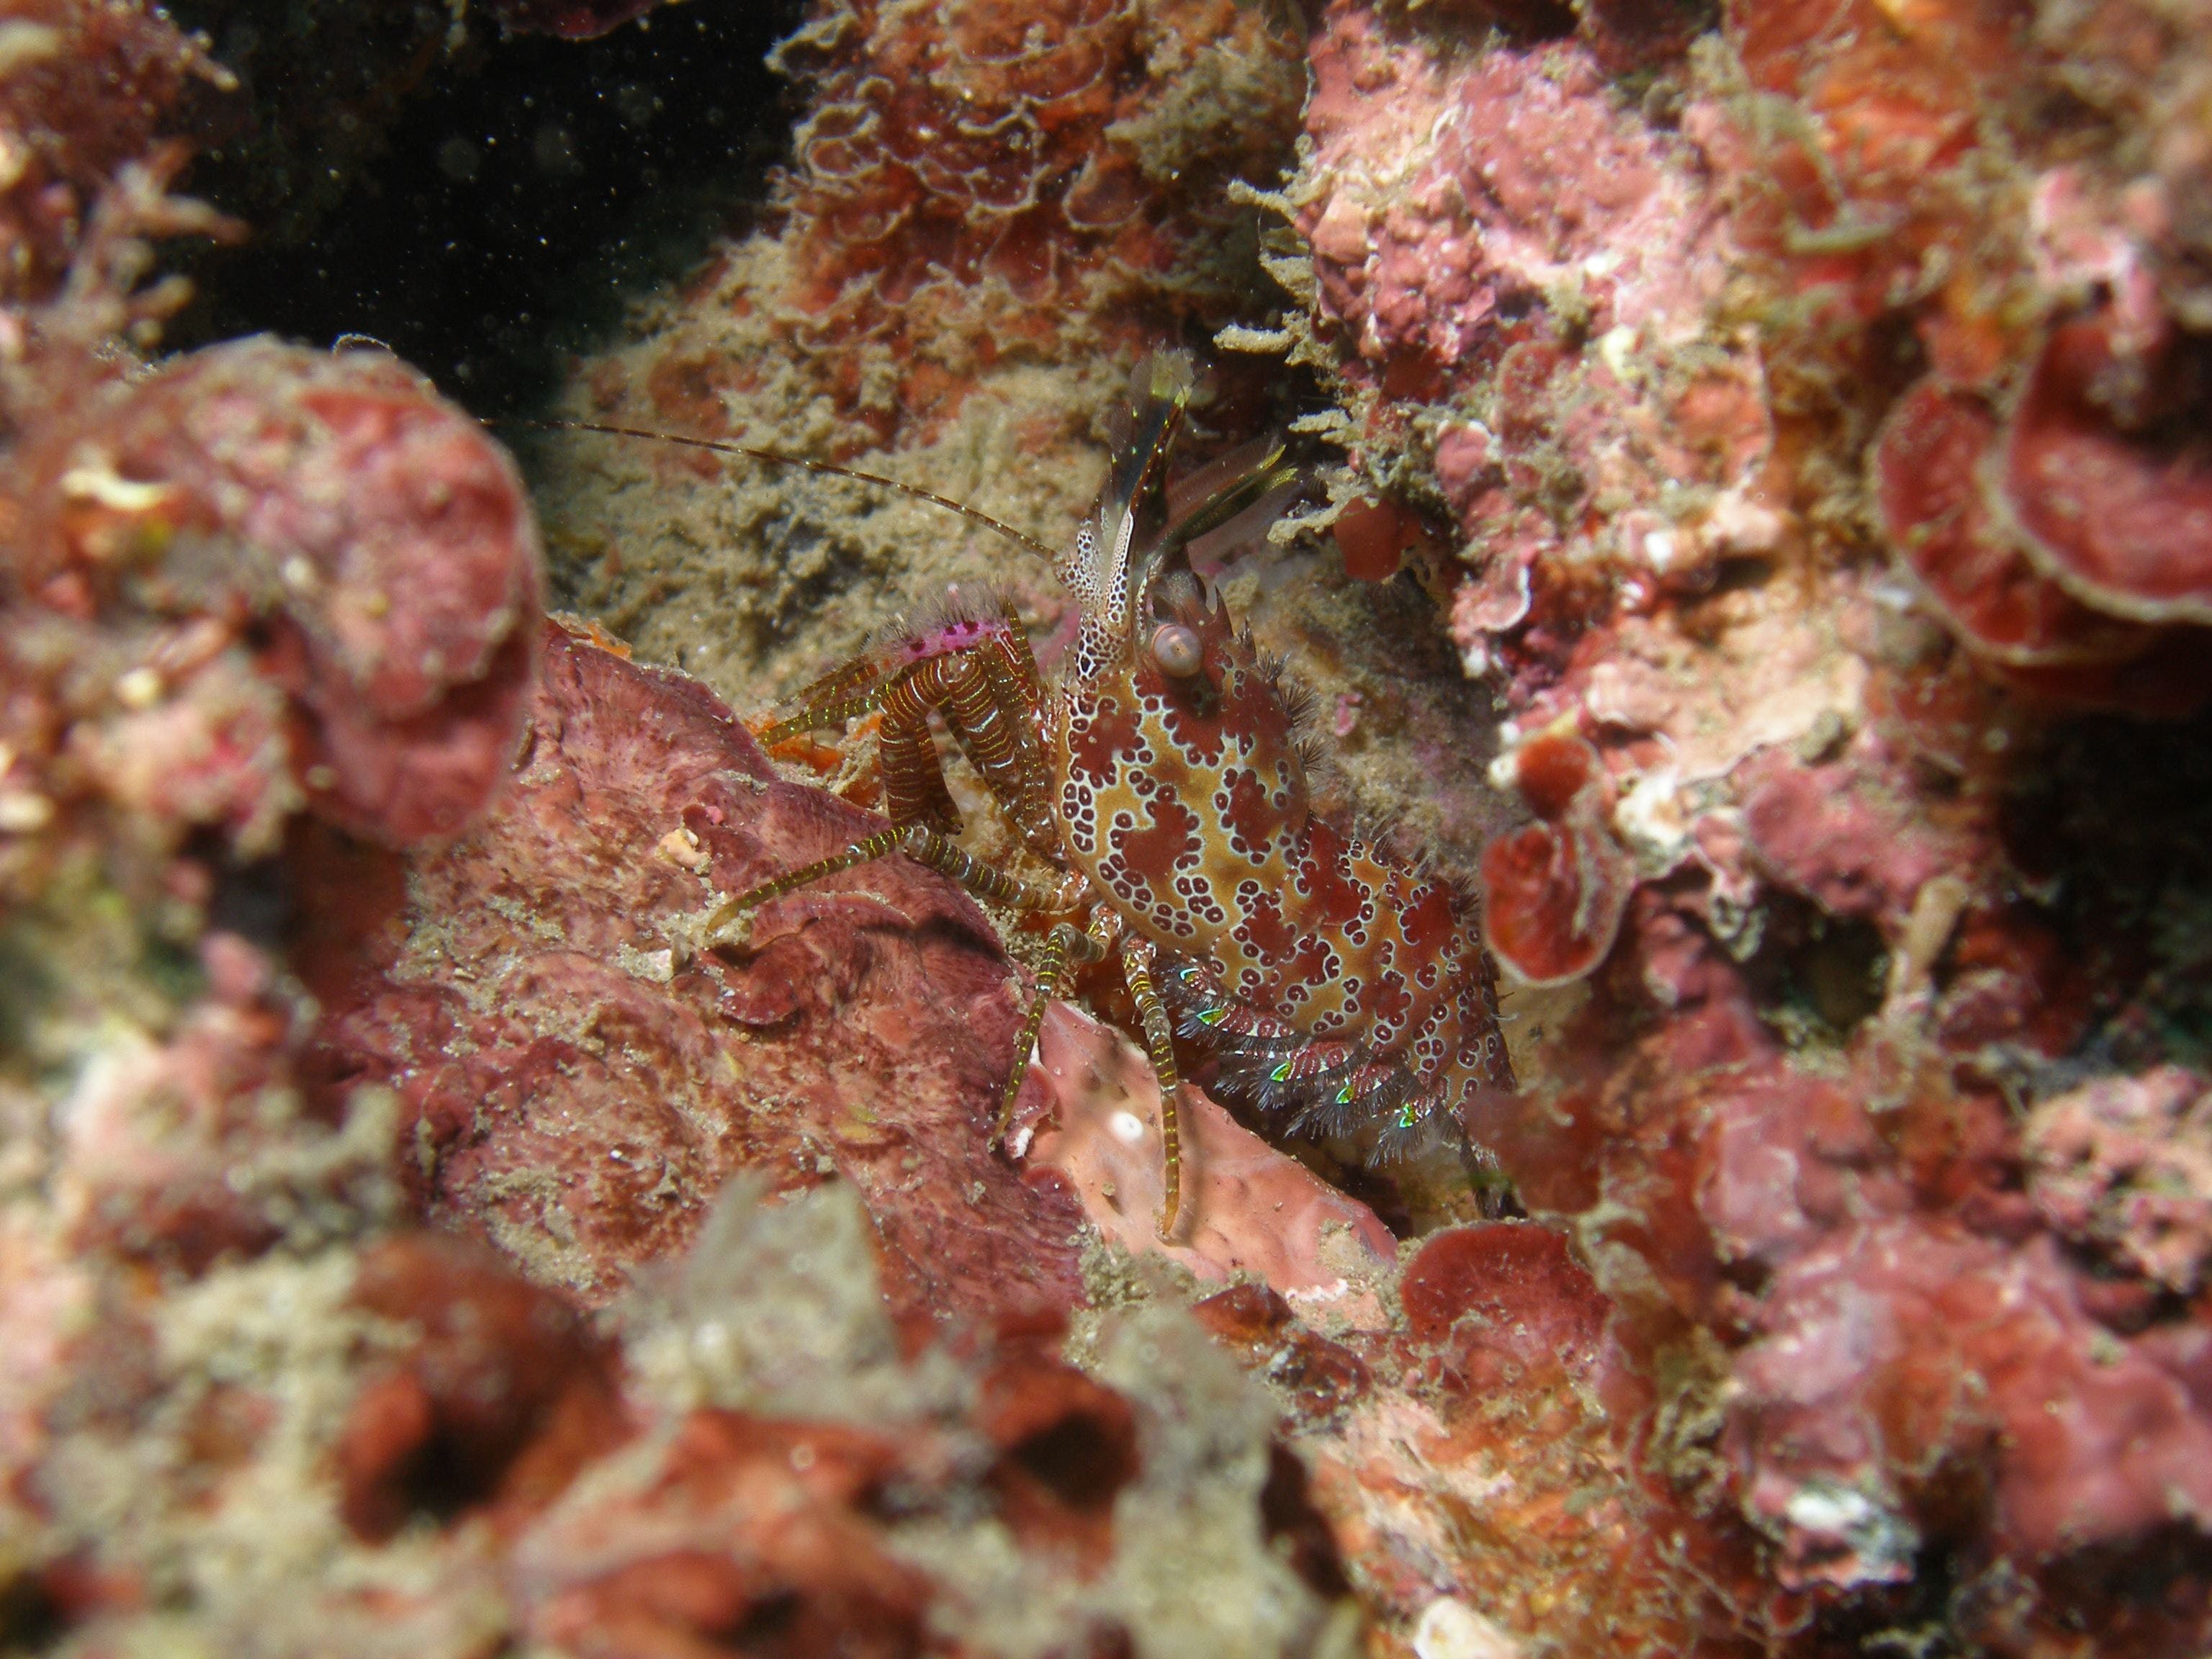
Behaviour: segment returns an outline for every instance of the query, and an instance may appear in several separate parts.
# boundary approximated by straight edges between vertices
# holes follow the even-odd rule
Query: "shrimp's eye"
[[[1157,628],[1151,638],[1150,652],[1161,671],[1176,678],[1187,678],[1198,672],[1203,665],[1204,656],[1202,645],[1195,631],[1178,623],[1165,623]]]

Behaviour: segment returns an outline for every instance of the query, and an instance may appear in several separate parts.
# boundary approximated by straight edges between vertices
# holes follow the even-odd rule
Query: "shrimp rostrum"
[[[1161,1091],[1165,1195],[1158,1231],[1173,1233],[1181,1206],[1178,1042],[1212,1060],[1218,1092],[1255,1107],[1295,1133],[1364,1134],[1383,1158],[1463,1138],[1481,1097],[1512,1085],[1498,1022],[1493,971],[1456,892],[1340,827],[1315,806],[1295,718],[1275,672],[1188,560],[1189,542],[1233,516],[1284,477],[1279,450],[1177,518],[1168,513],[1165,467],[1187,399],[1173,359],[1153,364],[1103,491],[1054,568],[1079,607],[1079,628],[1064,665],[1047,680],[1011,611],[957,615],[865,653],[803,690],[761,736],[771,743],[878,712],[884,830],[819,862],[782,874],[720,907],[731,918],[844,870],[894,853],[921,862],[986,899],[1055,921],[1043,949],[998,1121],[1004,1138],[1047,1006],[1075,964],[1111,963],[1127,986]],[[930,727],[934,710],[1047,879],[1031,879],[974,856],[951,839],[960,825]]]

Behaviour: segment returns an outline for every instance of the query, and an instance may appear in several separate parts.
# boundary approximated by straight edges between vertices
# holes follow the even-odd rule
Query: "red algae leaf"
[[[1979,398],[1929,379],[1900,398],[1872,448],[1873,484],[1885,532],[1936,615],[1976,653],[2016,667],[2106,662],[2139,655],[2156,636],[2156,630],[2093,611],[2039,571],[1989,511],[1982,484],[1984,459],[1994,452],[2000,429],[1996,416]]]
[[[1625,908],[1627,883],[1607,879],[1614,873],[1601,860],[1583,857],[1583,838],[1540,823],[1496,839],[1481,858],[1486,942],[1492,955],[1528,985],[1540,987],[1565,984],[1592,972],[1612,947]],[[1585,864],[1595,867],[1601,880],[1592,884],[1586,877]]]
[[[447,1520],[463,1510],[495,1503],[517,1514],[550,1504],[583,1464],[622,1443],[630,1433],[618,1402],[614,1356],[555,1295],[522,1279],[496,1252],[471,1241],[428,1232],[386,1238],[363,1253],[352,1297],[357,1307],[412,1328],[415,1340],[395,1364],[368,1380],[349,1412],[336,1447],[342,1517],[357,1535],[374,1541],[389,1536],[416,1512]]]
[[[524,1623],[537,1639],[562,1650],[599,1656],[699,1655],[712,1653],[913,1655],[936,1650],[924,1638],[934,1587],[926,1573],[893,1556],[872,1513],[874,1493],[903,1473],[927,1440],[827,1423],[795,1422],[731,1411],[693,1412],[653,1455],[611,1471],[533,1529],[514,1553],[513,1587]]]
[[[2106,400],[2136,369],[2115,351],[2112,329],[2105,319],[2094,316],[2059,326],[2046,343],[2006,435],[2002,466],[2003,495],[2023,533],[2027,553],[2044,571],[2096,609],[2140,621],[2212,623],[2212,441],[2200,421],[2176,416],[2137,429],[2124,428]]]
[[[1346,574],[1356,580],[1370,582],[1384,581],[1397,573],[1409,538],[1402,512],[1393,504],[1379,500],[1364,500],[1347,506],[1336,520],[1333,529]]]
[[[1399,1288],[1410,1341],[1421,1348],[1477,1346],[1499,1348],[1528,1364],[1556,1362],[1574,1376],[1584,1375],[1598,1362],[1612,1306],[1587,1271],[1573,1260],[1564,1235],[1533,1223],[1498,1221],[1449,1229],[1425,1240],[1404,1270]]]
[[[1492,955],[1534,988],[1568,983],[1592,972],[1612,950],[1634,884],[1634,867],[1611,836],[1605,818],[1609,787],[1602,764],[1587,742],[1570,732],[1547,732],[1530,739],[1515,757],[1515,783],[1540,821],[1498,837],[1484,850],[1480,864],[1485,939]]]
[[[1540,818],[1554,823],[1565,817],[1582,793],[1600,779],[1598,757],[1587,742],[1570,733],[1543,733],[1528,740],[1515,755],[1514,779],[1516,788]]]

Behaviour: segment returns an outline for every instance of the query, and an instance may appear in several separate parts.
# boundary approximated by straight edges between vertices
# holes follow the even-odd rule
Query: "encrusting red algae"
[[[154,360],[178,288],[146,280],[153,244],[238,230],[171,190],[204,99],[240,96],[216,53],[132,0],[20,0],[0,21],[0,1648],[46,1651],[1411,1656],[2201,1653],[2212,1640],[2212,1206],[2206,866],[2212,32],[2185,6],[2095,3],[1352,4],[819,5],[781,54],[805,104],[769,211],[573,373],[566,414],[783,447],[960,495],[1058,546],[1099,484],[1112,404],[1144,355],[1217,342],[1191,459],[1285,426],[1316,446],[1301,537],[1195,560],[1317,702],[1329,811],[1378,817],[1480,910],[1520,1088],[1480,1126],[1504,1179],[1478,1185],[1454,1156],[1363,1174],[1351,1143],[1279,1146],[1188,1086],[1191,1227],[1160,1246],[1152,1068],[1106,1024],[1055,1008],[1006,1155],[990,1144],[1038,942],[898,857],[788,895],[742,945],[702,932],[718,902],[879,826],[866,734],[780,769],[740,722],[939,591],[996,576],[1052,674],[1077,616],[1048,578],[915,501],[567,434],[534,448],[538,500],[494,438],[389,355],[245,340]],[[495,7],[502,27],[584,37],[647,7]]]

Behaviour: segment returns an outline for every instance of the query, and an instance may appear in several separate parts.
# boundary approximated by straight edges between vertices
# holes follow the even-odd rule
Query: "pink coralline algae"
[[[287,1240],[319,1236],[331,1214],[380,1207],[385,1178],[374,1126],[367,1120],[334,1135],[331,1114],[301,1112],[296,1060],[306,1019],[264,954],[233,933],[209,931],[197,950],[208,993],[175,1018],[167,1031],[118,1036],[64,1101],[50,1190],[55,1219],[76,1249],[191,1275],[227,1257],[253,1257]],[[270,1146],[270,1125],[280,1121],[295,1128],[303,1146]]]
[[[2121,4],[2033,18],[2014,7],[1741,6],[1698,41],[1659,31],[1633,83],[1592,8],[1482,7],[1500,30],[1476,43],[1437,15],[1338,3],[1316,31],[1309,155],[1282,195],[1312,258],[1285,331],[1341,393],[1340,499],[1452,513],[1463,542],[1413,562],[1448,604],[1450,635],[1504,717],[1494,778],[1535,820],[1492,835],[1478,859],[1488,942],[1521,981],[1505,1000],[1524,1095],[1496,1139],[1522,1205],[1572,1237],[1618,1364],[1611,1421],[1698,1510],[1715,1595],[1688,1639],[1826,1654],[1887,1631],[2000,1654],[2056,1655],[2080,1638],[2120,1651],[2192,1653],[2208,1626],[2206,1440],[2200,1086],[2191,1072],[2200,965],[2174,902],[2196,915],[2203,873],[2157,778],[2201,768],[2202,731],[2142,735],[2105,770],[2067,761],[2101,741],[2079,710],[2174,720],[2203,704],[2201,220],[2181,210],[2197,173],[2128,147],[2133,119],[2179,157],[2179,111],[2203,64],[2150,9]],[[1453,1629],[1532,1628],[1466,1589]],[[2071,127],[2050,113],[2065,86],[2096,108]],[[2068,803],[2070,791],[2116,789],[2142,807]],[[1342,1492],[1395,1491],[1379,1469]]]
[[[540,601],[536,538],[513,465],[475,424],[438,398],[422,378],[380,354],[322,355],[262,339],[210,349],[105,398],[27,456],[23,582],[62,626],[126,598],[143,620],[136,664],[117,664],[115,702],[82,738],[88,771],[116,794],[184,817],[218,818],[249,842],[267,843],[275,791],[291,784],[329,821],[397,843],[458,830],[500,782],[520,727]]]
[[[1889,541],[1946,622],[2005,684],[2056,704],[2171,715],[2202,705],[2201,635],[2182,624],[2201,624],[2206,465],[2196,434],[2204,392],[2164,300],[2189,293],[2191,254],[2170,181],[2123,178],[2112,159],[2055,155],[2029,89],[2054,83],[2109,89],[2115,63],[2160,38],[2160,25],[2124,5],[2089,9],[2089,18],[2032,29],[2001,9],[1934,9],[1888,32],[1867,6],[1819,15],[1789,6],[1746,12],[1736,30],[1746,70],[1762,91],[1800,96],[1812,112],[1805,146],[1790,155],[1750,121],[1711,122],[1713,151],[1733,167],[1757,161],[1771,171],[1740,203],[1736,232],[1820,322],[1789,337],[1810,360],[1833,359],[1839,376],[1821,398],[1879,413],[1882,377],[1865,357],[1868,324],[1886,313],[1911,316],[1930,372],[1893,406],[1871,465]]]
[[[1813,899],[1831,917],[1866,919],[1900,931],[1921,896],[1975,845],[1964,835],[1945,836],[1918,822],[1906,771],[1893,760],[1887,766],[1873,757],[1855,757],[1856,763],[1809,767],[1785,763],[1771,754],[1752,757],[1737,773],[1743,796],[1742,828],[1755,863],[1779,883]]]
[[[199,44],[160,14],[130,3],[87,3],[82,0],[20,0],[7,11],[10,45],[7,76],[0,83],[0,131],[5,134],[6,166],[0,170],[0,246],[7,256],[0,285],[11,301],[49,299],[58,287],[80,246],[88,220],[118,173],[157,154],[157,143],[173,137],[179,106],[193,88],[225,88],[231,79]]]
[[[1340,5],[1314,46],[1316,92],[1306,115],[1313,155],[1297,194],[1319,287],[1318,315],[1342,334],[1344,373],[1361,418],[1346,439],[1356,458],[1380,459],[1407,443],[1408,415],[1421,407],[1436,479],[1477,557],[1454,603],[1455,634],[1472,669],[1488,664],[1501,635],[1535,636],[1588,605],[1604,565],[1620,563],[1644,585],[1705,586],[1720,559],[1771,547],[1779,523],[1753,493],[1773,441],[1758,355],[1747,340],[1712,337],[1705,324],[1729,272],[1727,223],[1691,141],[1638,118],[1609,95],[1597,48],[1586,40],[1516,44],[1455,60],[1408,50],[1380,16]],[[1450,395],[1461,385],[1483,388],[1474,398]]]
[[[313,924],[309,936],[362,942],[302,958],[327,1004],[318,1069],[391,1087],[402,1103],[406,1181],[431,1215],[495,1241],[538,1277],[603,1303],[687,1244],[714,1260],[707,1195],[732,1172],[753,1169],[793,1193],[831,1181],[863,1205],[893,1315],[907,1332],[1045,1324],[1096,1293],[1079,1274],[1074,1237],[1083,1214],[1131,1250],[1147,1249],[1156,1174],[1142,1057],[1060,1014],[1016,1130],[1027,1171],[989,1154],[987,1132],[1015,1019],[1003,961],[969,903],[938,879],[887,863],[781,901],[741,939],[696,936],[716,895],[848,841],[866,820],[824,796],[775,778],[737,725],[696,686],[556,630],[519,779],[480,829],[453,848],[413,854],[385,910]],[[1318,1472],[1283,1475],[1285,1515],[1319,1516],[1301,1550],[1322,1579],[1349,1573],[1376,1606],[1409,1626],[1442,1597],[1524,1626],[1543,1585],[1572,1585],[1589,1635],[1622,1653],[1741,1619],[1703,1586],[1748,1574],[1746,1541],[1701,1522],[1636,1462],[1638,1384],[1598,1289],[1553,1232],[1517,1224],[1431,1237],[1401,1274],[1379,1222],[1200,1102],[1192,1103],[1193,1243],[1176,1257],[1205,1279],[1262,1273],[1204,1304],[1206,1327],[1301,1405],[1291,1443]],[[852,1529],[842,1487],[787,1501],[804,1525],[729,1531],[732,1505],[794,1479],[789,1431],[715,1416],[685,1427],[688,1463],[641,1449],[574,1489],[523,1551],[532,1626],[545,1633],[732,1623],[821,1553],[787,1557],[819,1520],[860,1577],[820,1580],[836,1620],[905,1628],[929,1591]],[[1083,1423],[1085,1476],[993,1478],[1004,1513],[1078,1562],[1102,1559],[1103,1491],[1131,1476],[1122,1408],[1086,1384],[1060,1379],[984,1386],[985,1432],[1019,1447],[1062,1443],[1031,1420],[1048,1406]],[[830,1476],[848,1452],[871,1461],[865,1488],[929,1489],[914,1448],[807,1440]],[[1486,1553],[1438,1555],[1432,1515],[1480,1500],[1492,1516]],[[1625,1565],[1619,1540],[1627,1516],[1668,1516]],[[1493,1491],[1504,1466],[1527,1491],[1509,1503]],[[583,1566],[535,1565],[551,1548]]]
[[[1745,1540],[1713,1528],[1650,1467],[1639,1426],[1650,1399],[1613,1329],[1612,1306],[1559,1233],[1529,1224],[1498,1223],[1441,1230],[1409,1253],[1394,1286],[1403,1315],[1388,1328],[1341,1330],[1330,1340],[1277,1324],[1253,1297],[1232,1310],[1226,1294],[1200,1307],[1223,1337],[1243,1344],[1297,1407],[1295,1444],[1312,1465],[1312,1501],[1329,1522],[1361,1598],[1387,1619],[1413,1651],[1509,1655],[1528,1651],[1540,1631],[1565,1650],[1596,1656],[1671,1652],[1711,1659],[1759,1652],[1773,1627]]]
[[[763,1389],[739,1350],[725,1373],[694,1373],[709,1397],[680,1407],[659,1401],[655,1431],[600,1462],[516,1539],[505,1565],[515,1625],[538,1640],[578,1654],[702,1653],[730,1644],[765,1654],[988,1655],[1045,1640],[1071,1652],[1120,1652],[1192,1626],[1263,1634],[1271,1651],[1293,1651],[1316,1636],[1321,1602],[1273,1541],[1310,1520],[1296,1500],[1267,1507],[1264,1410],[1188,1322],[1108,1333],[1096,1362],[1114,1381],[1087,1376],[1053,1352],[1049,1323],[903,1358],[868,1279],[839,1284],[855,1240],[836,1238],[834,1194],[759,1216],[760,1237],[805,1253],[789,1287],[830,1304],[812,1352],[761,1356],[789,1385]],[[697,1299],[727,1268],[697,1257],[685,1267],[671,1328],[632,1325],[633,1399],[665,1387],[669,1340],[706,1337],[708,1316],[772,1307],[759,1283],[708,1303]],[[1211,1443],[1242,1466],[1230,1480],[1173,1461],[1196,1445],[1182,1413],[1212,1407]],[[1154,1554],[1165,1535],[1206,1557],[1206,1571],[1180,1575]],[[1226,1583],[1266,1603],[1215,1613],[1201,1598]],[[744,1249],[749,1241],[718,1219],[708,1243]],[[769,1316],[804,1322],[823,1312],[795,1300]]]
[[[1602,763],[1591,746],[1570,732],[1546,732],[1520,746],[1510,761],[1514,786],[1539,821],[1494,840],[1482,855],[1485,941],[1497,959],[1529,986],[1556,986],[1591,973],[1613,945],[1632,884],[1633,872],[1606,823],[1613,801]]]
[[[2138,1541],[2169,1523],[2212,1521],[2212,1425],[2203,1421],[2188,1376],[2149,1343],[2126,1344],[2100,1325],[2047,1248],[2022,1251],[1927,1224],[1903,1220],[1850,1229],[1778,1272],[1733,1374],[1736,1395],[1724,1443],[1743,1473],[1746,1512],[1783,1541],[1782,1578],[1850,1585],[1911,1579],[1923,1534],[1987,1506],[1987,1544],[2030,1565],[2078,1550]],[[1991,1484],[1984,1493],[1965,1491],[1962,1469],[1978,1465]]]
[[[1398,52],[1373,18],[1339,7],[1314,52],[1316,90],[1306,119],[1329,191],[1301,217],[1315,252],[1323,304],[1377,371],[1413,381],[1514,343],[1507,319],[1529,299],[1573,284],[1599,331],[1692,316],[1720,276],[1697,185],[1678,153],[1636,124],[1612,116],[1598,93],[1603,81],[1584,48],[1573,45],[1487,52],[1455,73]],[[1385,157],[1411,162],[1410,177],[1382,170]]]
[[[2118,328],[2110,317],[2091,317],[2055,329],[2027,384],[2007,440],[2003,476],[2029,555],[2055,580],[2104,611],[2143,621],[2212,621],[2212,451],[2191,411],[2190,398],[2203,394],[2168,351],[2139,346],[2133,362],[2119,349]]]
[[[2193,1296],[2212,1282],[2212,1093],[2197,1075],[2167,1066],[2136,1077],[2097,1081],[2039,1103],[2023,1130],[2030,1163],[2029,1192],[2054,1233],[2111,1261],[2118,1268],[2176,1295]]]
[[[1129,1653],[1214,1622],[1275,1652],[1312,1651],[1327,1622],[1316,1518],[1269,1489],[1273,1413],[1190,1321],[1165,1310],[1102,1313],[1085,1328],[1087,1373],[1057,1352],[1085,1291],[1075,1201],[1048,1170],[1025,1176],[987,1146],[1014,1022],[1012,975],[986,921],[949,887],[894,864],[843,890],[807,894],[731,940],[685,931],[718,889],[852,837],[864,815],[776,777],[725,709],[691,683],[543,629],[533,525],[512,466],[483,432],[390,358],[242,341],[149,368],[136,360],[181,292],[137,287],[156,235],[224,228],[126,153],[64,190],[46,169],[108,94],[119,153],[163,116],[167,83],[125,73],[134,41],[193,55],[165,26],[121,3],[31,11],[0,24],[9,75],[8,180],[55,213],[51,270],[28,246],[0,278],[0,392],[9,420],[0,506],[11,554],[0,606],[0,921],[14,979],[0,1060],[0,1644],[470,1656],[520,1644],[578,1652]],[[687,1261],[706,1197],[753,1165],[788,1191],[781,1206],[741,1188]],[[498,1246],[416,1228],[426,1214]]]
[[[2050,1595],[2155,1652],[2181,1652],[2204,1616],[2204,1581],[2185,1572],[2156,1607],[2106,1601],[2069,1577],[2079,1553],[2137,1548],[2173,1524],[2203,1527],[2212,1489],[2196,1481],[2212,1431],[2202,1407],[2202,1334],[2187,1325],[2144,1318],[2154,1304],[2075,1265],[2024,1202],[1990,1181],[2010,1155],[2001,1109],[1928,1081],[1884,1077],[1895,1058],[1867,1045],[1860,1068],[1840,1082],[1808,1076],[1726,1006],[1726,992],[1649,1040],[1600,1095],[1567,1091],[1551,1106],[1565,1137],[1509,1150],[1533,1200],[1578,1212],[1631,1353],[1687,1323],[1706,1331],[1718,1425],[1672,1442],[1663,1455],[1683,1480],[1720,1479],[1772,1550],[1764,1571],[1811,1605],[1916,1583],[1934,1551],[1975,1587],[1952,1615],[1998,1651],[2040,1652]],[[2051,1213],[2091,1180],[2077,1159],[2041,1206]],[[1605,1138],[1585,1165],[1571,1148],[1585,1133]],[[1603,1203],[1573,1194],[1594,1170]],[[2108,1141],[2111,1168],[2130,1170],[2126,1151]],[[2125,1213],[2118,1186],[2099,1220]],[[1897,1100],[1879,1120],[1863,1102]]]
[[[459,830],[502,780],[530,669],[538,586],[535,536],[514,469],[485,435],[414,374],[382,358],[333,358],[258,340],[211,349],[146,371],[135,357],[185,296],[174,281],[143,287],[155,238],[232,228],[165,188],[182,157],[155,141],[189,81],[222,81],[193,46],[133,6],[27,8],[10,20],[4,140],[18,160],[0,191],[10,235],[36,219],[62,241],[18,246],[0,285],[9,441],[0,491],[11,557],[0,600],[0,883],[20,949],[45,965],[13,1035],[64,1080],[51,1104],[46,1218],[76,1249],[180,1273],[325,1234],[331,1217],[381,1203],[372,1125],[338,1100],[301,1101],[295,1064],[307,1014],[265,921],[235,908],[306,808],[398,841]],[[280,1124],[301,1138],[285,1152],[267,1144]],[[147,960],[173,962],[173,978],[154,985]],[[69,254],[66,281],[40,263]]]
[[[1927,1535],[1986,1525],[1978,1547],[2032,1565],[2076,1550],[2142,1539],[2173,1519],[2205,1520],[2212,1486],[2187,1474],[2212,1447],[2212,1431],[2197,1402],[2192,1349],[2167,1333],[2124,1339],[2101,1322],[2108,1303],[2097,1283],[2067,1266],[2050,1238],[2018,1243],[2016,1228],[1993,1211],[1943,1217],[1914,1197],[1911,1176],[1843,1091],[1762,1067],[1722,1095],[1705,1138],[1696,1202],[1726,1261],[1758,1264],[1768,1276],[1756,1298],[1738,1305],[1750,1339],[1735,1359],[1723,1449],[1740,1469],[1747,1514],[1781,1541],[1784,1582],[1856,1585],[1911,1579]]]

